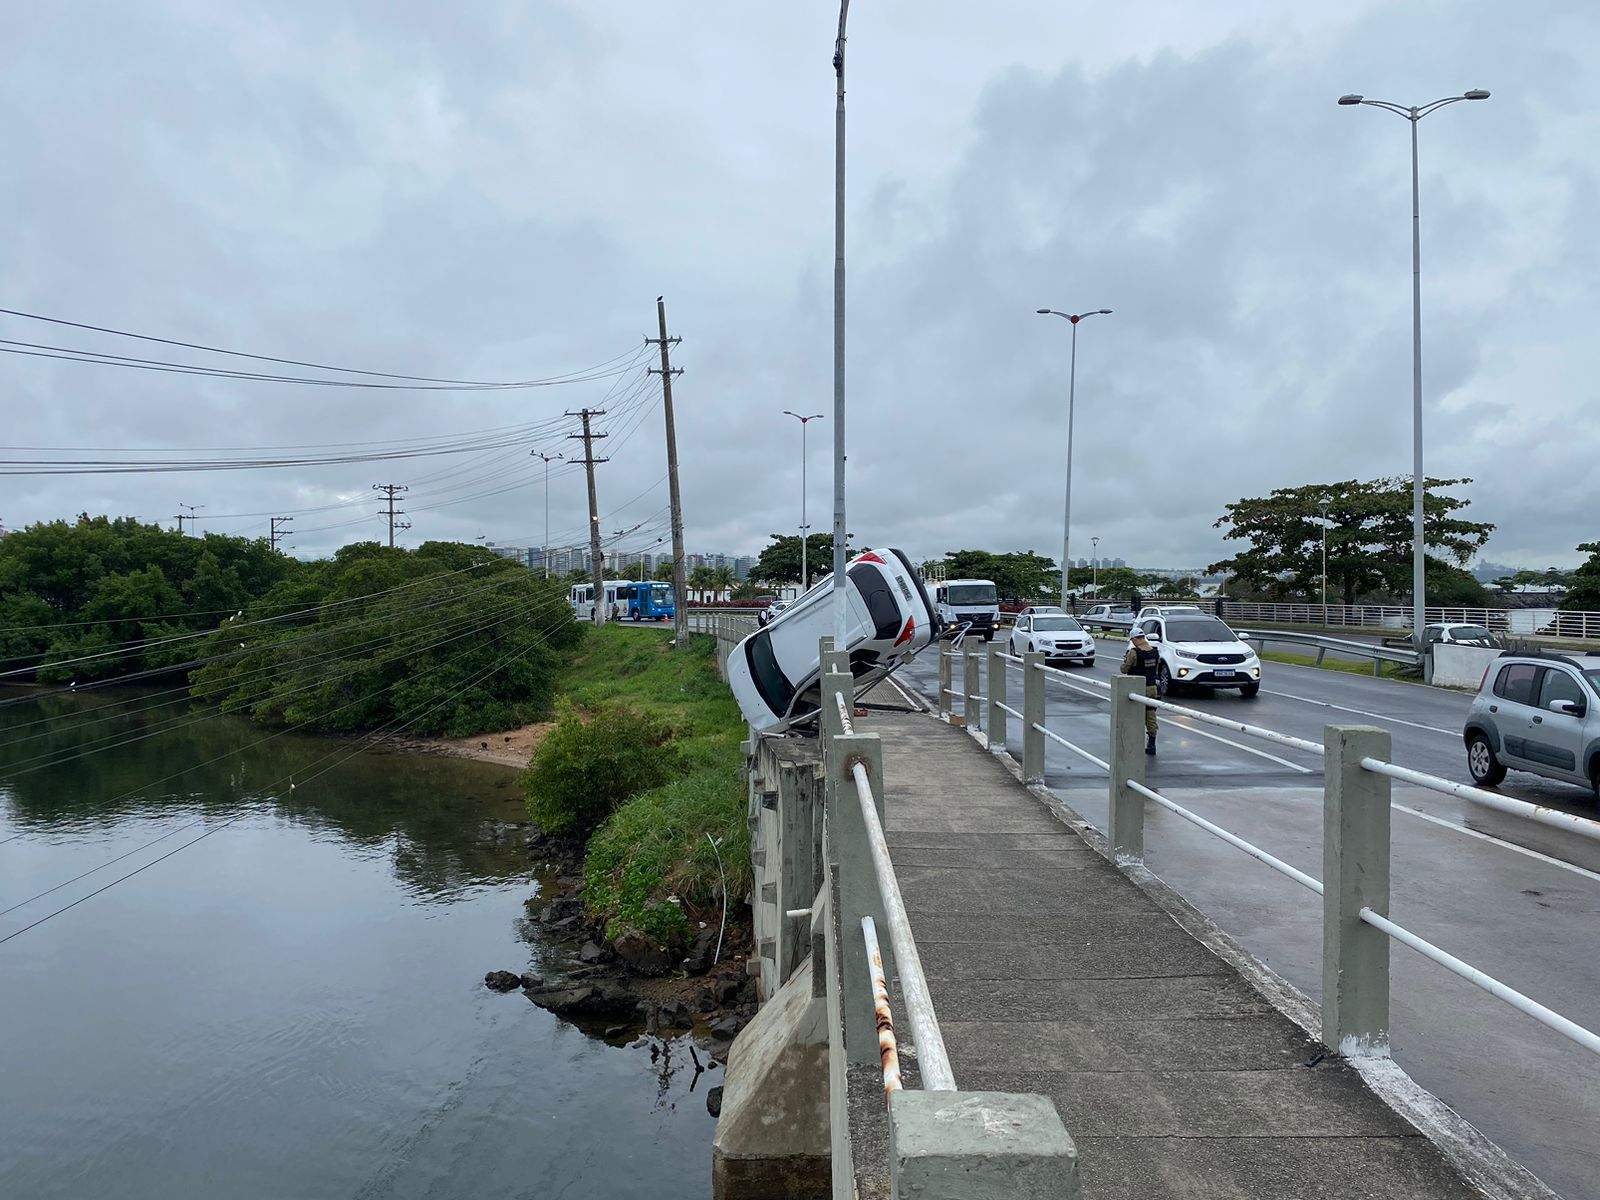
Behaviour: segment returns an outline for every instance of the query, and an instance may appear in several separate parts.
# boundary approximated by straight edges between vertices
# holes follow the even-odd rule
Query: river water
[[[354,754],[337,742],[282,736],[257,746],[264,732],[235,720],[208,718],[172,727],[174,708],[87,726],[112,711],[102,693],[0,705],[0,909],[127,854],[117,862],[0,917],[0,938],[88,896],[0,946],[0,1195],[10,1200],[225,1198],[408,1198],[705,1197],[712,1122],[703,1095],[721,1073],[697,1074],[684,1047],[645,1040],[619,1046],[589,1037],[516,995],[493,995],[481,983],[488,968],[537,969],[544,951],[520,919],[532,889],[515,774],[504,768],[412,754]]]

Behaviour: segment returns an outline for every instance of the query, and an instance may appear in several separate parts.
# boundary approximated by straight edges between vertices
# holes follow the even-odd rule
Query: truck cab
[[[982,636],[985,641],[992,641],[999,618],[998,596],[995,582],[982,579],[959,579],[939,582],[935,590],[935,605],[937,613],[943,623],[956,628],[965,626],[968,634]]]

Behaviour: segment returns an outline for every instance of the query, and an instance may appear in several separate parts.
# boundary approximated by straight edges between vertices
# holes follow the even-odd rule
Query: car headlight
[[[1198,661],[1198,654],[1180,649],[1175,649],[1174,652],[1177,657],[1187,660]]]

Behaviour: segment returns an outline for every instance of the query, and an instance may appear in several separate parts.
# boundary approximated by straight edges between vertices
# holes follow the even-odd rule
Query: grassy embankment
[[[584,901],[591,915],[603,921],[611,940],[636,931],[660,945],[682,945],[695,921],[719,915],[722,895],[719,853],[732,904],[748,892],[751,881],[740,742],[747,733],[735,701],[715,672],[713,640],[699,637],[680,653],[659,632],[610,626],[585,631],[561,684],[557,726],[538,748],[523,779],[531,818],[547,832],[586,836]]]

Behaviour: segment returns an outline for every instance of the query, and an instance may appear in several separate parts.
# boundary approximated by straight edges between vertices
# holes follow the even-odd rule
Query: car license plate
[[[1220,678],[1230,678],[1236,675],[1236,671],[1231,668],[1218,668],[1213,671],[1214,675]]]

